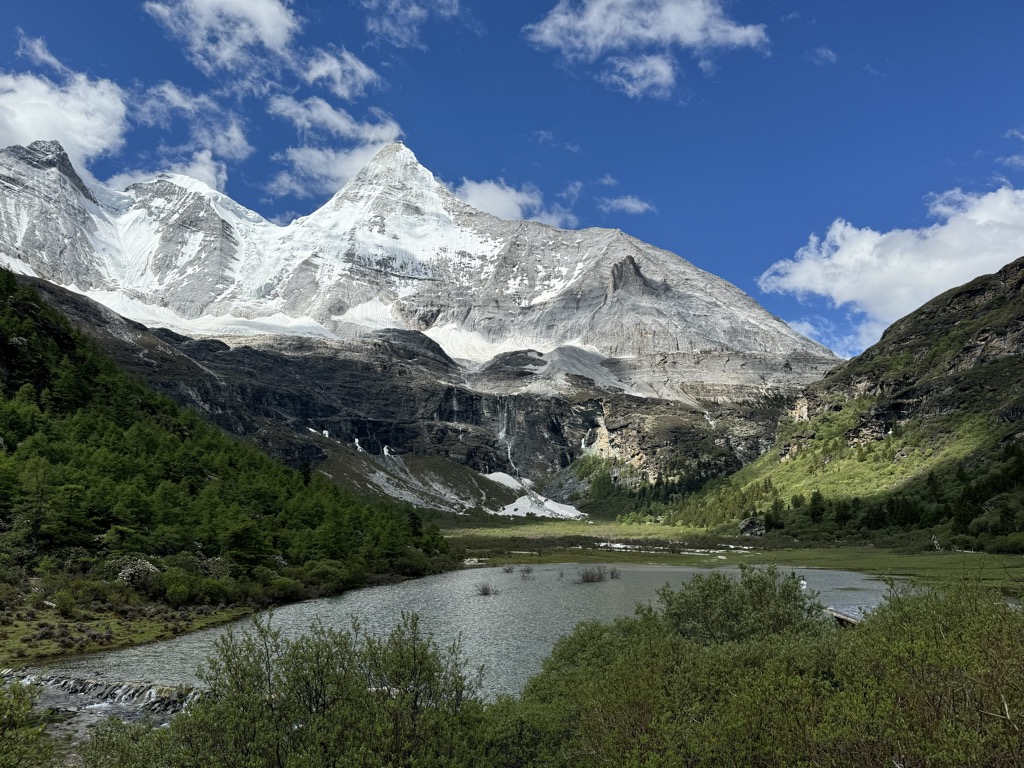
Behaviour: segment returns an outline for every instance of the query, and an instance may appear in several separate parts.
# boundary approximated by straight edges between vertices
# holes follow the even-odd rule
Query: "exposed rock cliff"
[[[608,389],[675,400],[736,402],[774,394],[792,394],[839,362],[828,350],[796,333],[733,286],[678,257],[615,230],[565,231],[534,222],[504,221],[460,202],[400,143],[386,147],[320,210],[280,228],[195,180],[169,174],[120,192],[87,190],[56,142],[0,150],[0,259],[17,269],[77,290],[146,325],[167,327],[188,335],[225,338],[255,335],[311,336],[335,341],[363,337],[386,328],[420,331],[438,343],[451,358],[484,363],[502,352],[576,350],[560,357],[561,376],[548,377],[547,391],[572,391],[564,375],[599,376]]]

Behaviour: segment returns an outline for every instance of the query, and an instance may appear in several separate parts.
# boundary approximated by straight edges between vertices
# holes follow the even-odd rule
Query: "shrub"
[[[285,577],[275,577],[269,586],[268,591],[271,597],[274,601],[283,602],[299,600],[306,596],[306,591],[304,585],[299,581]]]
[[[820,624],[822,608],[815,593],[801,589],[800,580],[794,572],[782,577],[775,565],[763,569],[741,564],[739,578],[716,572],[695,575],[677,590],[666,587],[657,592],[665,622],[682,637],[704,644],[743,640],[770,635],[787,630],[806,628]]]
[[[591,566],[578,570],[578,576],[577,583],[595,583],[604,582],[608,576],[608,571],[603,565]]]
[[[0,582],[0,610],[6,610],[14,608],[19,601],[20,597],[19,591],[14,585],[4,582]]]
[[[387,638],[370,637],[356,626],[349,632],[314,625],[306,635],[293,640],[286,639],[266,621],[254,619],[251,632],[225,635],[202,676],[211,694],[193,703],[187,717],[176,717],[167,728],[156,729],[109,722],[99,727],[81,753],[86,764],[95,768],[141,768],[155,765],[182,766],[438,766],[479,764],[476,726],[483,713],[475,676],[470,675],[458,647],[442,651],[420,629],[417,616],[406,616]]]
[[[64,618],[74,618],[76,614],[77,604],[75,599],[71,592],[67,589],[61,589],[55,593],[53,600],[57,613]]]

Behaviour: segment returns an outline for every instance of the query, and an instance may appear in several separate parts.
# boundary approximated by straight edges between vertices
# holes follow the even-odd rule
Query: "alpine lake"
[[[317,621],[328,627],[350,630],[355,620],[367,634],[388,635],[405,613],[417,613],[421,626],[441,648],[458,641],[470,671],[482,667],[482,693],[488,698],[520,692],[532,675],[536,674],[557,640],[583,621],[609,621],[634,613],[637,605],[656,604],[658,589],[666,585],[676,588],[697,573],[710,573],[710,568],[625,563],[604,565],[606,579],[596,582],[583,582],[582,572],[595,564],[555,563],[513,568],[495,567],[470,568],[393,584],[353,590],[335,597],[316,599],[279,607],[269,613],[269,622],[287,637],[299,636]],[[166,686],[201,686],[198,670],[204,660],[214,654],[217,639],[229,631],[244,632],[252,625],[249,618],[152,643],[75,657],[59,658],[32,671],[49,676],[106,681],[139,681]],[[869,575],[849,571],[800,568],[799,573],[822,604],[856,616],[881,603],[888,589],[886,583]],[[737,574],[736,567],[722,566],[715,570]]]

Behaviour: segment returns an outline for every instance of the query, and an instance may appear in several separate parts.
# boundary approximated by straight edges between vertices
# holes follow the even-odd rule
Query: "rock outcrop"
[[[340,456],[436,457],[479,472],[539,478],[564,468],[586,451],[632,466],[631,478],[681,478],[688,486],[734,470],[766,449],[783,401],[839,362],[828,350],[801,336],[732,285],[671,254],[613,229],[566,231],[534,222],[504,221],[460,202],[400,143],[386,147],[321,209],[282,228],[195,180],[168,174],[119,192],[87,188],[57,143],[0,149],[0,262],[38,279],[47,296],[132,372],[232,433],[250,439],[293,465],[326,463]],[[366,466],[366,473],[387,475],[388,488],[405,481],[391,461]],[[498,492],[469,482],[462,507]],[[427,481],[408,498],[422,504]]]

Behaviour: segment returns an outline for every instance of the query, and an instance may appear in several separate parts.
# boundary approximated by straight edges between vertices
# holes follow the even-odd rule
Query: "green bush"
[[[815,628],[820,624],[822,606],[816,601],[816,594],[802,589],[800,580],[795,573],[782,576],[774,565],[763,569],[741,564],[739,579],[717,572],[693,575],[692,579],[677,590],[666,587],[657,592],[664,620],[681,637],[703,644],[743,641],[788,631]]]
[[[20,591],[14,585],[4,582],[0,582],[0,610],[6,610],[12,608],[20,602]]]
[[[77,602],[69,589],[60,589],[53,597],[52,601],[55,605],[55,609],[60,616],[64,618],[70,619],[75,617],[77,613]]]
[[[407,616],[386,639],[368,636],[357,627],[348,633],[315,625],[305,637],[287,641],[266,622],[254,620],[251,633],[223,637],[204,675],[211,694],[196,702],[185,715],[175,718],[168,729],[146,729],[110,722],[100,727],[81,752],[86,764],[100,768],[150,768],[154,765],[175,768],[189,766],[270,768],[336,766],[465,766],[478,764],[480,746],[475,739],[484,708],[458,649],[441,650],[423,634],[415,616]]]
[[[482,703],[457,647],[443,652],[421,633],[416,617],[407,617],[386,640],[315,626],[304,638],[285,640],[265,622],[255,621],[253,632],[222,639],[205,675],[211,693],[163,730],[106,723],[81,752],[90,766],[317,768],[324,766],[452,766],[574,768],[606,766],[817,766],[827,768],[893,765],[941,767],[1021,765],[1020,723],[1024,710],[1024,615],[996,594],[959,580],[925,590],[894,589],[885,603],[854,628],[843,630],[820,619],[813,599],[800,590],[795,578],[769,570],[744,569],[738,577],[702,578],[661,592],[660,610],[647,608],[610,624],[584,622],[560,641],[520,697]]]
[[[302,599],[307,596],[305,587],[300,581],[285,577],[275,577],[268,587],[268,593],[272,600],[276,602],[288,602]]]
[[[54,752],[54,742],[43,734],[44,725],[39,716],[33,709],[33,705],[38,695],[38,690],[18,683],[7,685],[0,685],[0,768],[30,768],[49,764],[50,759]]]

